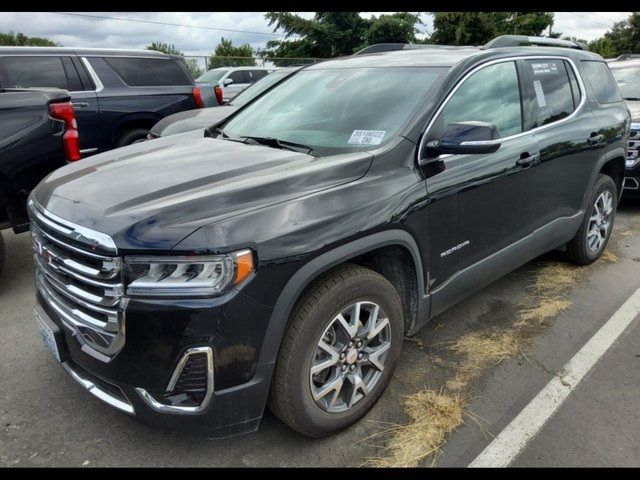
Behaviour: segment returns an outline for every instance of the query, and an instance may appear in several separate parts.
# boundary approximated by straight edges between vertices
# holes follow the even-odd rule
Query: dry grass
[[[463,357],[459,364],[455,376],[446,383],[448,390],[459,391],[466,387],[471,380],[476,377],[486,368],[518,354],[522,347],[522,340],[511,330],[506,331],[474,332],[465,335],[447,347]]]
[[[448,395],[430,390],[422,390],[405,398],[404,404],[405,412],[410,416],[410,424],[393,426],[384,432],[390,434],[391,438],[383,451],[384,455],[370,459],[367,463],[377,467],[415,467],[428,456],[437,454],[445,442],[446,436],[463,423],[463,408],[464,402],[459,395]]]
[[[464,391],[472,380],[478,377],[488,368],[506,359],[520,355],[535,334],[536,328],[543,324],[544,320],[554,317],[573,305],[566,297],[575,285],[584,268],[568,264],[549,262],[535,269],[529,305],[521,307],[511,328],[468,333],[444,348],[457,354],[456,374],[446,383],[444,391],[438,392],[425,388],[407,397],[404,402],[405,411],[410,418],[409,424],[394,426],[379,433],[388,437],[388,441],[380,456],[369,460],[368,464],[381,467],[416,466],[431,455],[433,464],[449,433],[462,424],[465,404]],[[420,369],[403,373],[410,378],[420,376]]]
[[[601,260],[611,263],[617,263],[619,260],[618,256],[612,251],[608,249],[607,249],[602,253],[601,258]]]

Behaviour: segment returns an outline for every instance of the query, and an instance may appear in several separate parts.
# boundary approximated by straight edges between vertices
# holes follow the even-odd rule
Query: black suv
[[[431,318],[483,286],[551,249],[562,249],[570,261],[586,265],[600,257],[610,236],[623,181],[631,118],[606,63],[600,56],[573,48],[519,46],[521,37],[500,37],[483,48],[430,47],[348,56],[303,68],[279,86],[212,127],[132,145],[61,168],[42,181],[29,198],[37,273],[37,314],[46,343],[65,368],[90,393],[136,418],[218,437],[256,430],[266,405],[293,429],[311,436],[330,435],[356,422],[376,403],[391,378],[406,334],[413,334]]]
[[[617,82],[621,93],[626,102],[632,116],[632,120],[629,144],[626,165],[626,175],[624,187],[624,196],[634,198],[640,198],[640,55],[623,55],[608,63]]]
[[[81,154],[85,156],[144,140],[152,126],[167,115],[203,106],[200,89],[180,58],[149,50],[85,49],[53,47],[0,47],[0,88],[51,87],[65,89],[70,92],[76,113],[79,132]]]

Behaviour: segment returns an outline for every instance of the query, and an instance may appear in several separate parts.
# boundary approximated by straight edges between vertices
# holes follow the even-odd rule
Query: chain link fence
[[[299,57],[286,58],[262,56],[245,57],[231,56],[184,56],[187,66],[195,78],[212,68],[225,67],[248,66],[271,67],[279,67],[305,65],[325,60],[324,58]]]

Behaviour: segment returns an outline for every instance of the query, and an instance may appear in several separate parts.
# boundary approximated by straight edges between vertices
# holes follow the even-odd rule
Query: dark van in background
[[[151,127],[167,115],[203,106],[200,91],[181,59],[158,52],[146,50],[82,49],[55,47],[0,47],[0,88],[52,87],[68,90],[75,108],[80,138],[80,149],[83,156],[130,144],[145,139]]]

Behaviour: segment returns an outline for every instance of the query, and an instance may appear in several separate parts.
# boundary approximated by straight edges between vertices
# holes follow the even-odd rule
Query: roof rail
[[[381,43],[368,46],[354,53],[354,55],[358,55],[384,52],[401,50],[405,49],[405,43]]]
[[[587,47],[581,42],[543,37],[538,37],[519,35],[501,35],[488,42],[481,48],[486,49],[504,47],[510,47],[528,45],[551,46],[587,50]]]

